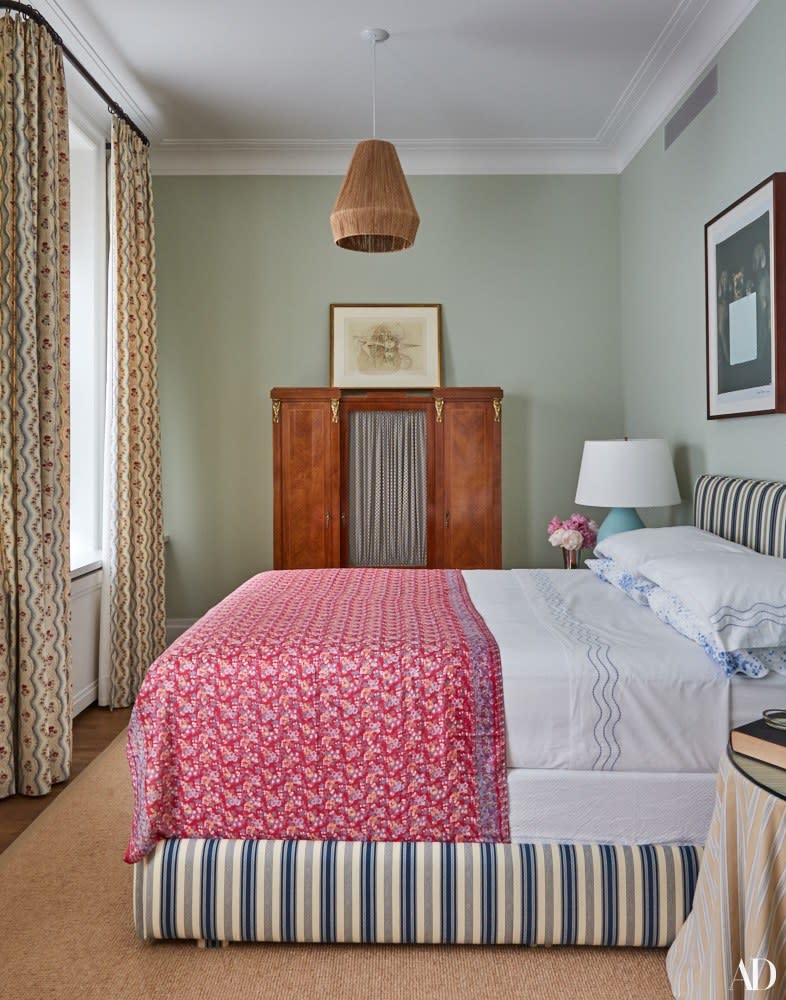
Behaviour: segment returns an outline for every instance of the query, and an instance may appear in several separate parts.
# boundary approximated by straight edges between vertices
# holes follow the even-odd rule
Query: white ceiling
[[[371,134],[371,58],[360,29],[370,26],[389,29],[392,38],[377,48],[377,135],[394,140],[409,172],[617,172],[625,165],[710,62],[758,0],[396,0],[222,0],[42,0],[37,5],[69,47],[152,139],[157,172],[248,172],[343,173],[354,142]],[[71,98],[81,105],[92,101],[74,84]]]

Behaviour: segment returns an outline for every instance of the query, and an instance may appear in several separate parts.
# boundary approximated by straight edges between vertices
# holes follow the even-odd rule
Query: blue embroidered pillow
[[[655,586],[651,581],[635,573],[630,572],[620,567],[611,558],[587,559],[585,564],[598,578],[622,591],[637,603],[643,606],[648,606],[648,595]]]
[[[693,612],[684,605],[678,596],[659,587],[655,587],[649,596],[650,608],[659,619],[699,645],[712,660],[719,665],[727,677],[741,673],[753,678],[759,678],[767,675],[770,669],[776,669],[777,658],[773,656],[771,665],[766,665],[759,656],[760,650],[739,650],[731,652],[722,649],[712,631],[703,627],[702,623]]]

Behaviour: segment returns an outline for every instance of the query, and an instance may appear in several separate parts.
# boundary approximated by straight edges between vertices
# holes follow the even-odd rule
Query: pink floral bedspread
[[[132,831],[125,860],[140,861],[161,838],[215,837],[219,838],[414,841],[508,841],[509,832],[501,667],[496,642],[471,602],[459,570],[331,569],[263,573],[251,579],[198,621],[151,666],[139,693],[129,727],[128,752],[135,801]]]

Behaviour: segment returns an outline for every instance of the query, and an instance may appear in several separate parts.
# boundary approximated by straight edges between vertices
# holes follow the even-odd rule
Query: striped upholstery
[[[702,475],[697,481],[694,493],[694,523],[698,527],[768,555],[786,557],[786,483],[728,477],[715,475]]]
[[[137,934],[144,938],[187,938],[230,941],[507,944],[573,944],[667,946],[690,910],[702,850],[693,847],[578,845],[391,843],[211,840],[163,840],[147,858],[134,866],[134,906]]]

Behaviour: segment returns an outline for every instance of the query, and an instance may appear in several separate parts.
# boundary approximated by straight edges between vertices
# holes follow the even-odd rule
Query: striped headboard
[[[694,492],[694,524],[700,528],[768,555],[786,557],[786,483],[712,475],[702,475],[697,480]]]

